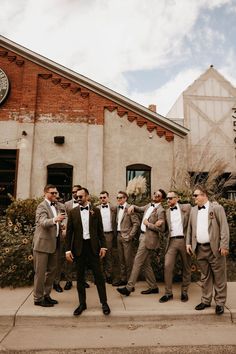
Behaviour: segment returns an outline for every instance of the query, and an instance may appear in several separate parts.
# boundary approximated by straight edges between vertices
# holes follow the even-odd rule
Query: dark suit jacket
[[[182,222],[183,228],[183,235],[185,238],[186,239],[187,230],[190,212],[191,210],[191,205],[189,204],[178,204],[178,205],[180,209]],[[171,234],[171,223],[170,214],[171,212],[169,207],[166,211],[166,215],[167,227],[168,237],[167,241],[166,250],[167,251],[169,246]]]
[[[80,256],[82,251],[83,241],[83,228],[82,224],[80,207],[78,206],[73,209],[69,212],[67,225],[66,238],[66,251],[72,251],[73,256]],[[101,248],[106,247],[106,241],[104,236],[102,220],[99,208],[93,208],[89,210],[89,228],[91,245],[94,255],[98,255]]]

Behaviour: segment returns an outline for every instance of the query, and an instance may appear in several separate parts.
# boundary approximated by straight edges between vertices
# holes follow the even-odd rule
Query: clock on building
[[[0,104],[4,101],[7,96],[7,95],[9,91],[9,81],[7,76],[5,72],[0,68]]]

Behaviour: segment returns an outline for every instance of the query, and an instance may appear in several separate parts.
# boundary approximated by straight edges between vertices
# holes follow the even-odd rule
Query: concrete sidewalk
[[[95,285],[90,283],[91,287],[87,291],[87,310],[78,317],[73,316],[73,312],[78,304],[75,282],[72,290],[61,293],[52,292],[51,296],[59,301],[59,304],[51,308],[42,308],[33,304],[32,288],[0,289],[0,351],[7,353],[28,352],[36,353],[36,349],[46,353],[59,352],[69,353],[73,349],[77,353],[93,348],[93,352],[107,348],[114,354],[116,349],[129,348],[136,347],[135,352],[139,353],[139,348],[156,348],[155,353],[160,346],[167,348],[180,345],[185,347],[208,346],[208,353],[212,345],[222,346],[221,351],[227,346],[227,353],[236,353],[236,282],[228,283],[228,297],[224,315],[216,317],[214,302],[211,307],[201,311],[197,311],[193,308],[201,301],[201,289],[199,283],[192,283],[189,292],[189,301],[185,303],[180,302],[180,284],[174,284],[174,299],[166,303],[161,304],[158,300],[164,293],[164,285],[160,284],[160,294],[141,295],[140,291],[146,288],[146,283],[138,282],[134,293],[128,297],[124,297],[117,292],[115,287],[107,284],[108,301],[111,311],[110,316],[104,316],[99,302]],[[140,349],[140,353],[147,353]],[[167,352],[162,348],[162,353]]]

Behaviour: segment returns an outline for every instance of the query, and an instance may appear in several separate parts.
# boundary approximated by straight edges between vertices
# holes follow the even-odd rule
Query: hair
[[[48,192],[49,189],[54,189],[57,187],[55,185],[51,184],[47,184],[44,188],[44,193]]]
[[[178,192],[177,192],[174,190],[169,190],[168,193],[174,193],[174,194],[177,198],[179,196]]]
[[[102,194],[107,194],[108,198],[109,197],[109,193],[106,191],[104,190],[100,192],[100,196]]]
[[[82,189],[84,191],[86,195],[89,195],[89,192],[87,188],[83,187],[82,186],[79,190],[81,191]]]
[[[118,194],[122,194],[124,198],[125,196],[127,200],[128,198],[128,197],[127,193],[123,191],[119,191]]]
[[[81,186],[81,185],[73,185],[73,188],[78,188],[79,191],[82,187]]]
[[[205,186],[203,185],[196,185],[194,188],[194,190],[199,190],[199,191],[207,196],[208,196],[208,192]]]
[[[158,189],[159,193],[160,191],[162,195],[162,199],[165,199],[167,195],[166,192],[162,189]]]

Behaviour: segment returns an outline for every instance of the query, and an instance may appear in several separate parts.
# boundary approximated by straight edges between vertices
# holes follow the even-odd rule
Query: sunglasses
[[[57,195],[59,193],[57,192],[46,192],[49,194],[53,195]]]
[[[80,195],[79,194],[78,199],[82,199],[83,197],[84,196]]]
[[[155,192],[153,194],[158,197],[159,197],[160,199],[161,195]]]
[[[170,200],[171,200],[175,198],[176,197],[168,197],[165,199]]]
[[[101,195],[100,199],[106,199],[108,197],[104,196],[102,197]]]
[[[117,200],[120,200],[124,198],[122,197],[118,197],[117,195]]]

